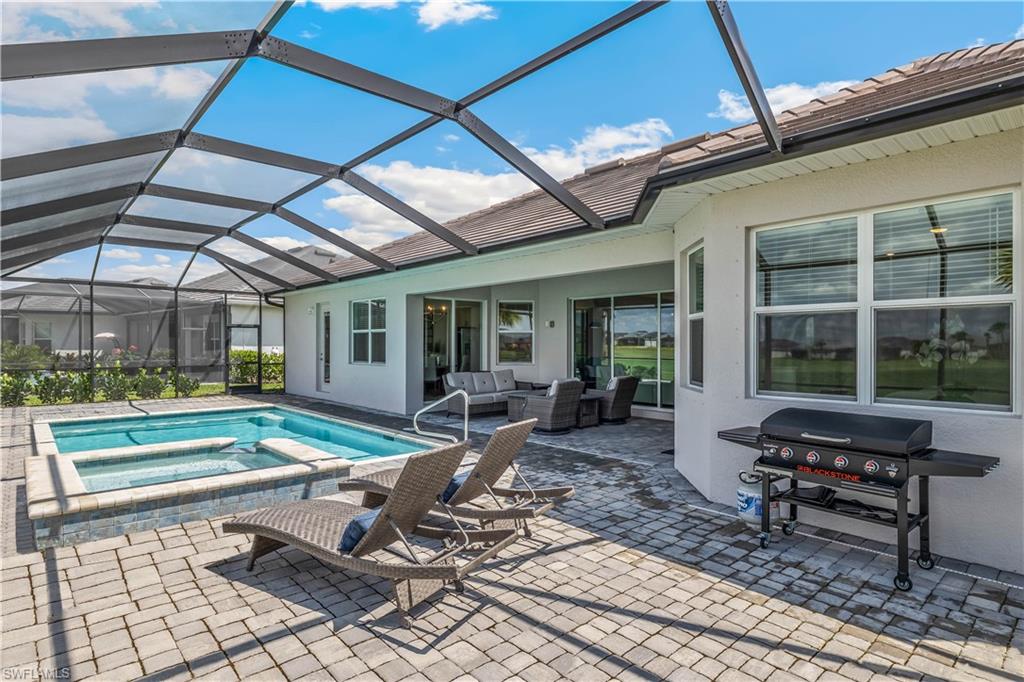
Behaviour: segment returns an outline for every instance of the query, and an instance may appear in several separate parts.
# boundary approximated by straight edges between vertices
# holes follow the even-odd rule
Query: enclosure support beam
[[[146,67],[240,58],[253,53],[256,30],[196,33],[52,42],[8,44],[0,47],[0,75],[3,81]]]
[[[207,247],[200,247],[199,252],[219,262],[226,267],[236,269],[254,276],[288,290],[295,289],[294,285],[282,279],[224,255]]]
[[[37,264],[54,257],[80,249],[97,245],[98,241],[97,235],[86,238],[15,256],[11,256],[0,260],[0,270],[5,272],[13,268]]]
[[[456,234],[379,187],[349,169],[342,174],[341,179],[350,186],[423,229],[433,234],[468,255],[474,255],[478,253],[477,247]]]
[[[397,268],[393,263],[315,223],[301,216],[282,207],[276,207],[273,212],[277,216],[310,233],[342,249],[387,271],[393,271]]]
[[[736,71],[755,116],[771,151],[782,152],[782,138],[765,92],[756,73],[753,63],[744,45],[737,25],[727,0],[706,0],[709,10]]]
[[[288,252],[275,248],[256,238],[236,230],[230,236],[241,243],[263,252],[294,267],[301,269],[327,282],[335,282],[339,280],[337,276],[305,261]]]
[[[228,228],[223,227],[173,220],[134,215],[126,215],[120,217],[117,222],[124,225],[155,228],[216,236],[227,236]]]
[[[28,176],[152,153],[172,149],[177,142],[180,130],[173,130],[150,134],[24,155],[5,159],[0,169],[0,179],[6,181]]]
[[[0,223],[5,225],[34,219],[121,200],[125,200],[133,196],[139,188],[139,184],[129,184],[62,198],[30,205],[13,208],[0,211]]]
[[[39,245],[45,247],[45,243],[85,233],[98,232],[114,223],[115,215],[112,215],[89,219],[53,228],[10,237],[3,240],[3,250],[7,252]]]
[[[201,191],[151,183],[146,185],[142,190],[142,194],[159,197],[223,207],[256,212],[272,212],[273,204],[266,202]]]
[[[455,118],[466,130],[540,187],[551,196],[594,229],[605,229],[604,220],[510,142],[500,135],[467,109],[461,109]]]
[[[261,147],[236,142],[216,137],[192,132],[185,136],[183,143],[185,147],[258,163],[279,167],[314,175],[337,177],[341,170],[341,166],[275,151]]]

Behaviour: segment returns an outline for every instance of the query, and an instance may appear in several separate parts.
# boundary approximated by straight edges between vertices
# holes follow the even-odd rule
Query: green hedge
[[[233,350],[229,352],[230,374],[230,384],[257,384],[258,361],[259,359],[257,350]],[[263,383],[276,385],[283,383],[284,367],[284,354],[264,352],[262,356],[263,370]]]

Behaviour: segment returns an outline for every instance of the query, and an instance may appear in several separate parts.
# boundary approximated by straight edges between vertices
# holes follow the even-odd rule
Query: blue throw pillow
[[[377,508],[358,515],[351,520],[344,530],[339,547],[340,553],[348,553],[353,550],[380,514],[381,508]]]
[[[467,470],[466,472],[458,474],[452,477],[450,481],[442,495],[442,499],[444,502],[448,502],[465,482],[468,478],[471,472]]]

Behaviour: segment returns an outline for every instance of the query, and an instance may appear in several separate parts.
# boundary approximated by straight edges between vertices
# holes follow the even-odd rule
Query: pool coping
[[[105,509],[155,500],[177,497],[271,481],[351,469],[353,462],[330,453],[287,439],[277,438],[260,441],[256,444],[295,461],[291,464],[109,491],[87,492],[74,462],[110,458],[103,450],[80,453],[38,455],[26,459],[25,465],[28,518],[35,520],[87,511]],[[198,439],[191,441],[180,441],[112,449],[119,451],[114,457],[180,452],[209,447],[210,440],[236,440],[232,439]]]

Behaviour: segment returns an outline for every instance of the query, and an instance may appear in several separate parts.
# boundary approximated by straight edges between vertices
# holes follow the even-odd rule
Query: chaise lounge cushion
[[[382,508],[376,508],[356,516],[349,522],[344,531],[339,546],[339,551],[346,554],[352,551],[375,521]]]
[[[452,477],[448,485],[442,495],[442,499],[444,502],[448,502],[465,482],[468,478],[471,472],[472,471],[466,471]]]

